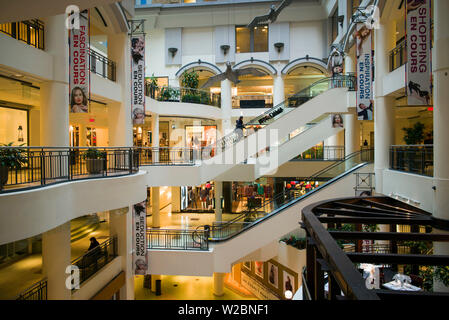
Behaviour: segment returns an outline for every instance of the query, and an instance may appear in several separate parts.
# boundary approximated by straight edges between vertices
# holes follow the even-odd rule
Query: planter
[[[2,186],[6,184],[8,180],[8,167],[4,166],[1,166],[0,169],[0,186]]]
[[[86,159],[86,164],[87,170],[89,174],[96,174],[100,173],[104,170],[106,163],[105,159]]]

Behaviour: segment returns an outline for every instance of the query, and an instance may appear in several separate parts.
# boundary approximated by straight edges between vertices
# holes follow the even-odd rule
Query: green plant
[[[404,141],[405,141],[407,145],[414,145],[421,144],[424,139],[424,124],[420,122],[416,122],[413,127],[409,128],[403,128],[401,129],[405,132]]]
[[[281,241],[285,242],[285,243],[294,247],[300,250],[302,250],[306,248],[306,239],[304,238],[299,238],[293,235],[288,238],[284,238],[279,241]]]
[[[376,232],[380,230],[378,226],[375,224],[371,224],[367,225],[363,225],[363,230],[366,232]]]
[[[443,283],[444,285],[449,287],[449,266],[437,266],[435,269],[435,278]]]
[[[25,150],[20,148],[0,148],[0,167],[17,168],[21,168],[22,166],[23,165],[27,163],[27,159],[25,155],[24,154]],[[12,147],[14,143],[10,142],[9,144],[2,144],[2,146],[8,147]],[[23,147],[24,144],[19,145]]]
[[[200,103],[200,97],[198,95],[192,94],[186,93],[188,94],[184,94],[182,98],[182,102],[199,103]]]
[[[174,100],[179,100],[179,91],[173,88],[167,87],[163,87],[161,91],[161,97],[163,101]]]
[[[106,159],[106,153],[105,151],[101,151],[95,148],[88,148],[88,150],[83,154],[83,158],[86,159],[92,160],[101,159]]]
[[[150,81],[149,82],[150,86],[157,87],[158,85],[157,79],[154,75],[154,72],[150,78],[149,77]]]
[[[187,88],[197,89],[199,84],[199,74],[195,71],[194,70],[190,72],[185,71],[183,74],[182,81],[181,80],[182,87]]]

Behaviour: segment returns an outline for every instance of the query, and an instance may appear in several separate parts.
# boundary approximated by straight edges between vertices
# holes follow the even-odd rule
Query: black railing
[[[90,49],[89,51],[90,61],[90,71],[110,80],[116,82],[116,62],[113,61],[104,56],[97,52]]]
[[[111,261],[118,256],[117,237],[112,237],[102,243],[98,246],[90,250],[80,257],[79,257],[72,261],[72,265],[78,267],[79,271],[79,284],[81,284],[88,279]]]
[[[201,153],[199,150],[192,148],[163,147],[162,147],[135,147],[135,154],[139,160],[139,164],[144,166],[153,165],[193,165],[197,159],[201,159]]]
[[[434,154],[433,145],[400,145],[398,146],[391,146],[390,151],[390,169],[395,170],[417,174],[427,176],[433,176],[433,156]]]
[[[402,40],[389,54],[390,66],[390,72],[394,71],[395,70],[403,65],[407,62],[407,51],[406,40]]]
[[[44,279],[34,284],[29,288],[20,293],[18,298],[16,299],[19,300],[47,300],[47,279]]]
[[[198,250],[203,251],[209,249],[209,240],[208,242],[209,234],[207,230],[208,229],[194,230],[160,229],[156,228],[147,230],[147,237],[148,249],[180,250]]]
[[[15,39],[19,40],[28,44],[29,45],[39,49],[44,50],[44,26],[43,22],[37,19],[23,21],[0,24],[0,32],[1,32]]]
[[[221,95],[213,93],[209,91],[191,88],[179,88],[167,86],[161,87],[155,86],[147,82],[146,85],[146,95],[150,97],[159,101],[174,102],[179,102],[201,104],[218,107],[219,109],[221,106]]]
[[[291,160],[293,161],[314,160],[322,160],[333,161],[340,160],[344,159],[345,155],[345,146],[314,146],[297,157]]]
[[[76,180],[128,175],[138,172],[139,164],[139,158],[135,156],[133,148],[110,148],[106,147],[102,148],[66,147],[10,147],[0,146],[0,157],[8,156],[9,152],[14,151],[14,157],[21,157],[23,164],[19,167],[0,167],[0,193],[35,188],[53,184]],[[88,154],[94,149],[96,152],[95,157]]]

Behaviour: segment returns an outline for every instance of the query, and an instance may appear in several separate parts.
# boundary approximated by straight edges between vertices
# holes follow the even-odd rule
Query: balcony
[[[389,54],[390,68],[390,72],[391,72],[397,69],[403,65],[407,62],[407,51],[406,40],[402,40]]]
[[[115,82],[116,80],[116,63],[104,56],[97,52],[90,49],[89,51],[90,61],[90,71],[105,78]]]
[[[434,154],[433,145],[401,145],[397,146],[391,146],[390,151],[390,169],[414,174],[426,176],[433,177],[433,156]]]
[[[215,94],[206,90],[203,90],[191,88],[179,88],[167,86],[161,87],[154,86],[147,82],[145,86],[146,95],[156,100],[164,102],[178,102],[200,104],[218,107],[219,109],[221,106],[221,94]]]
[[[69,147],[24,147],[0,146],[0,194],[16,191],[20,191],[42,187],[54,184],[78,180],[114,177],[134,174],[138,172],[138,158],[133,155],[133,148],[91,148]]]
[[[0,24],[0,32],[1,32],[13,38],[23,42],[38,49],[45,50],[44,41],[44,26],[43,22],[37,19],[23,21]]]

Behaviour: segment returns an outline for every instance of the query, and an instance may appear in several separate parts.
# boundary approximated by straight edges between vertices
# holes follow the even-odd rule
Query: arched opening
[[[297,93],[306,88],[312,84],[322,79],[328,77],[321,66],[316,66],[312,64],[301,64],[289,70],[285,77],[284,84],[284,92],[286,98]]]
[[[273,106],[273,79],[270,72],[266,69],[257,65],[248,65],[240,69],[244,69],[250,67],[254,68],[266,74],[264,76],[244,75],[239,77],[240,82],[232,87],[232,108],[267,108]]]

